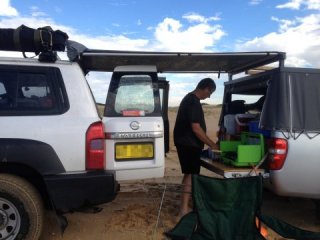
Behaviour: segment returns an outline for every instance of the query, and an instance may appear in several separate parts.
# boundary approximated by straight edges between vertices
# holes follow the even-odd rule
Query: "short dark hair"
[[[197,89],[204,89],[210,87],[208,88],[212,89],[212,91],[215,91],[216,89],[216,85],[213,79],[209,78],[205,78],[201,80],[198,84],[196,88]]]

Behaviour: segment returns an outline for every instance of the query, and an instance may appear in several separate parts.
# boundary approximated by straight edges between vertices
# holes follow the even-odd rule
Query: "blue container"
[[[253,121],[249,122],[249,132],[259,133],[263,135],[264,137],[269,138],[270,138],[271,134],[271,132],[272,131],[268,130],[259,129],[259,121]]]

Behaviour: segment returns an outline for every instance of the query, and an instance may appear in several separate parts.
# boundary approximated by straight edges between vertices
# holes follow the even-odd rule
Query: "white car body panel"
[[[14,62],[15,65],[42,66],[47,66],[56,67],[60,69],[64,82],[70,104],[69,110],[63,114],[59,115],[46,116],[2,116],[0,119],[0,125],[3,126],[1,133],[1,138],[16,138],[18,131],[20,138],[40,141],[51,145],[62,162],[66,172],[72,172],[83,171],[85,168],[85,133],[90,125],[95,122],[101,120],[98,114],[90,89],[87,85],[87,81],[83,75],[81,70],[77,63],[68,63],[59,61],[53,64],[44,63],[40,63],[36,60],[32,61],[22,60],[8,59],[8,61],[2,60],[0,64],[8,64]],[[22,120],[25,124],[20,124]],[[61,131],[61,129],[66,129],[66,131]],[[76,80],[77,84],[73,84]],[[11,131],[15,128],[15,132]]]
[[[115,139],[106,139],[106,164],[108,169],[116,171],[116,176],[117,180],[126,180],[141,179],[159,177],[163,177],[164,173],[164,146],[163,125],[163,121],[161,117],[111,117],[113,118],[105,117],[102,120],[105,126],[106,135],[118,133],[119,135],[123,134],[123,138]],[[146,160],[138,160],[116,161],[115,158],[115,143],[128,142],[134,143],[145,142],[152,142],[154,145],[154,158]],[[134,121],[139,122],[141,127],[137,130],[132,130],[130,127],[130,123]],[[126,138],[126,134],[130,133],[136,134],[137,138]],[[148,133],[152,134],[156,134],[157,137],[142,137]]]
[[[294,138],[287,132],[276,131],[272,133],[274,137],[287,139],[288,145],[288,151],[286,159],[283,166],[280,170],[270,170],[270,186],[268,183],[268,187],[271,187],[273,191],[280,195],[289,196],[314,198],[319,199],[320,197],[320,187],[319,183],[320,179],[319,171],[320,165],[319,156],[320,136],[315,134],[309,133],[309,136],[316,136],[313,138],[309,138],[306,134],[302,134],[298,137]]]

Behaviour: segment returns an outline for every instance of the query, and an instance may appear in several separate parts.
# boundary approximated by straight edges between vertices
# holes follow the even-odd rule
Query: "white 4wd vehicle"
[[[0,58],[0,124],[1,128],[0,141],[0,239],[36,239],[40,236],[43,220],[43,207],[49,207],[61,213],[74,210],[84,206],[99,204],[113,200],[119,188],[114,171],[106,170],[105,151],[105,139],[104,126],[100,118],[93,98],[85,78],[78,64],[68,62],[42,63],[37,60],[4,58]]]
[[[1,128],[0,139],[0,239],[10,240],[17,239],[38,239],[41,235],[44,208],[53,209],[59,214],[85,207],[112,201],[116,196],[120,186],[116,180],[140,179],[164,176],[164,161],[165,141],[168,137],[166,114],[162,117],[167,105],[166,97],[160,102],[160,87],[163,97],[167,91],[167,82],[158,80],[156,67],[147,66],[133,66],[113,67],[114,73],[111,83],[103,120],[99,115],[93,96],[83,72],[95,70],[95,63],[89,69],[86,64],[91,63],[92,58],[87,62],[53,61],[49,53],[42,62],[36,59],[0,58],[0,124]]]

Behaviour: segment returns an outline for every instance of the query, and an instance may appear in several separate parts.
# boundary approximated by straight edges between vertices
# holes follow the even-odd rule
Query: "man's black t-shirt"
[[[196,137],[192,130],[192,123],[199,123],[202,129],[206,132],[206,127],[203,110],[201,105],[200,100],[197,96],[192,93],[188,93],[183,99],[180,104],[178,112],[174,129],[174,141],[175,145],[190,146],[203,149],[204,143]]]

